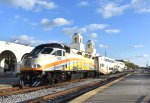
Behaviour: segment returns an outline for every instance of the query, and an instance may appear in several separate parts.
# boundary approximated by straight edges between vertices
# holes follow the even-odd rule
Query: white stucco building
[[[72,49],[76,49],[80,51],[85,51],[85,48],[83,43],[81,42],[83,42],[82,37],[79,33],[75,33],[72,37],[72,42],[70,46]]]
[[[88,42],[87,40],[85,52],[92,54],[92,56],[95,56],[96,54],[96,50],[94,44],[95,43],[91,40],[89,40]]]
[[[11,72],[15,73],[19,72],[20,65],[19,64],[23,55],[26,53],[29,53],[34,47],[22,45],[20,44],[8,42],[2,41],[0,41],[0,73],[7,72]]]

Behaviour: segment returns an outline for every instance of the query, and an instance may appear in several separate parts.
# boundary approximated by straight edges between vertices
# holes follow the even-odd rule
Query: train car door
[[[65,50],[59,49],[60,50],[56,50],[54,53],[56,57],[57,60],[55,60],[59,62],[55,64],[55,70],[64,70],[66,67],[66,60],[67,62],[66,58],[67,59],[65,55]]]

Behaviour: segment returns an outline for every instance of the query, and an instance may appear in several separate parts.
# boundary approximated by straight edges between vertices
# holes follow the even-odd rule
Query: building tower
[[[88,42],[86,44],[86,52],[92,54],[92,56],[95,56],[96,54],[96,50],[94,46],[94,42],[90,40],[88,40]]]
[[[72,38],[72,42],[70,47],[73,49],[76,49],[80,51],[85,51],[84,44],[82,42],[82,37],[79,33],[75,33]]]

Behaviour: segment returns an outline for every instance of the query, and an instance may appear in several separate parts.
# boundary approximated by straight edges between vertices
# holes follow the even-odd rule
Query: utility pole
[[[148,67],[148,62],[147,60],[146,67]]]

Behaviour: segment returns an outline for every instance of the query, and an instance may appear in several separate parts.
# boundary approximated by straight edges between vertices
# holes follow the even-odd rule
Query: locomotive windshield
[[[38,47],[34,49],[33,49],[30,54],[35,55],[40,53],[43,54],[50,54],[53,50],[54,49],[50,48],[45,47],[47,48],[42,47]]]
[[[42,48],[41,54],[49,54],[54,50],[51,48],[44,48],[43,50]]]
[[[39,53],[43,48],[44,47],[40,48],[35,48],[29,53],[32,55],[34,55],[39,54]]]

